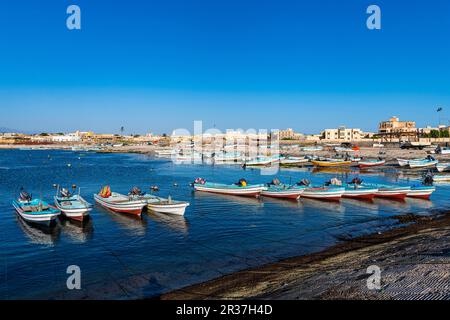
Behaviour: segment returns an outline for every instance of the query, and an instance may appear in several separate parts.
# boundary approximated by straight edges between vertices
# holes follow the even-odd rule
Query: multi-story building
[[[416,124],[414,121],[400,121],[398,117],[394,116],[395,117],[391,117],[388,121],[384,121],[379,124],[379,131],[378,129],[379,134],[395,134],[410,133],[414,133],[417,131]]]
[[[322,136],[324,140],[335,141],[356,141],[361,140],[364,136],[363,132],[359,129],[351,128],[347,128],[344,126],[342,126],[336,129],[325,129],[322,134]]]
[[[302,138],[303,135],[299,133],[293,132],[295,131],[291,128],[289,128],[285,130],[281,130],[278,132],[278,136],[280,140],[294,140]]]

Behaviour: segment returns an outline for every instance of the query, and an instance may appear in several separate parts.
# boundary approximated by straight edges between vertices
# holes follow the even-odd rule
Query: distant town
[[[335,128],[328,128],[317,134],[305,134],[297,132],[290,128],[276,132],[280,144],[301,143],[360,142],[403,142],[407,141],[450,142],[450,126],[440,125],[436,127],[429,126],[422,128],[416,127],[415,121],[403,121],[394,116],[387,120],[379,122],[378,132],[365,132],[358,128],[349,128],[342,126]],[[95,133],[91,131],[77,131],[70,133],[44,133],[29,134],[14,132],[0,132],[0,145],[113,145],[137,145],[168,144],[175,142],[192,140],[194,137],[190,135],[178,135],[174,132],[170,135],[155,135],[150,133],[143,135],[134,135],[103,133]],[[236,139],[263,135],[259,133],[253,133],[229,130],[225,133],[213,135],[216,137],[220,135],[225,139]],[[206,138],[212,134],[205,134],[201,138]]]

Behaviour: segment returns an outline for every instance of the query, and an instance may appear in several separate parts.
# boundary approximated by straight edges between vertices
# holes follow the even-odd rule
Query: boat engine
[[[28,193],[25,191],[21,191],[19,196],[19,200],[24,202],[28,202],[32,200],[32,195]]]
[[[68,198],[71,197],[71,193],[67,190],[69,189],[63,188],[62,188],[60,192],[62,197]]]

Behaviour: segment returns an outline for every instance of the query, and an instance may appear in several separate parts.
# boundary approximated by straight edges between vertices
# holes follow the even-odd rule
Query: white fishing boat
[[[417,198],[424,199],[429,199],[431,195],[436,189],[435,187],[431,186],[412,186],[410,191],[407,193],[407,197]]]
[[[152,211],[159,213],[178,215],[184,215],[186,208],[190,205],[189,202],[172,200],[170,196],[168,199],[152,195],[144,195],[142,199],[145,199],[147,203],[147,208]]]
[[[19,216],[23,219],[28,222],[42,225],[46,226],[50,226],[60,213],[58,209],[50,205],[46,202],[40,199],[33,199],[31,195],[23,191],[22,191],[18,199],[13,201],[12,204],[16,211]]]
[[[251,185],[243,184],[245,185],[239,184],[225,184],[205,182],[203,180],[202,182],[193,184],[195,191],[214,193],[230,195],[244,196],[251,197],[258,197],[261,193],[261,192],[267,188],[262,184]]]
[[[436,166],[436,167],[439,172],[450,171],[450,163],[438,163]]]
[[[110,191],[109,187],[103,187],[99,194],[94,194],[94,198],[97,203],[102,206],[112,211],[120,213],[125,213],[132,214],[140,216],[143,209],[148,203],[144,200],[138,199],[136,200],[129,196],[114,192]]]
[[[288,157],[281,160],[280,159],[280,164],[285,165],[292,165],[301,164],[309,162],[309,159],[308,159],[304,157]]]
[[[325,200],[339,200],[343,196],[345,192],[345,188],[343,187],[310,187],[305,189],[301,195],[301,196],[305,198],[309,198]]]
[[[83,221],[87,217],[89,216],[89,211],[91,211],[91,205],[79,194],[74,195],[70,194],[67,189],[59,189],[58,185],[57,193],[54,198],[54,202],[57,209],[58,209],[68,218],[79,221]]]
[[[408,164],[410,168],[423,168],[434,167],[437,163],[438,165],[438,160],[432,159],[424,159],[422,160],[410,160],[408,163]]]
[[[434,176],[433,177],[433,181],[436,182],[445,182],[450,181],[450,175],[436,175]]]

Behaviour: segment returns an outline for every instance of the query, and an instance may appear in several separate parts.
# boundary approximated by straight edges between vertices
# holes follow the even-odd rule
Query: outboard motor
[[[60,192],[62,197],[68,198],[71,197],[71,193],[67,190],[69,189],[63,188]]]
[[[363,181],[358,177],[356,177],[352,179],[350,183],[351,184],[361,185]]]
[[[423,185],[428,186],[429,186],[433,185],[434,179],[433,180],[433,175],[429,170],[424,176],[423,181]]]
[[[142,195],[142,191],[137,187],[135,187],[137,186],[133,187],[129,193],[129,195],[139,196]]]
[[[281,182],[278,178],[274,178],[269,184],[269,185],[273,185],[277,186],[281,184]]]
[[[308,186],[310,185],[310,181],[307,179],[303,179],[297,183],[297,185],[302,186]]]
[[[25,191],[21,191],[19,196],[19,200],[24,202],[28,202],[32,200],[32,195],[28,193]]]

